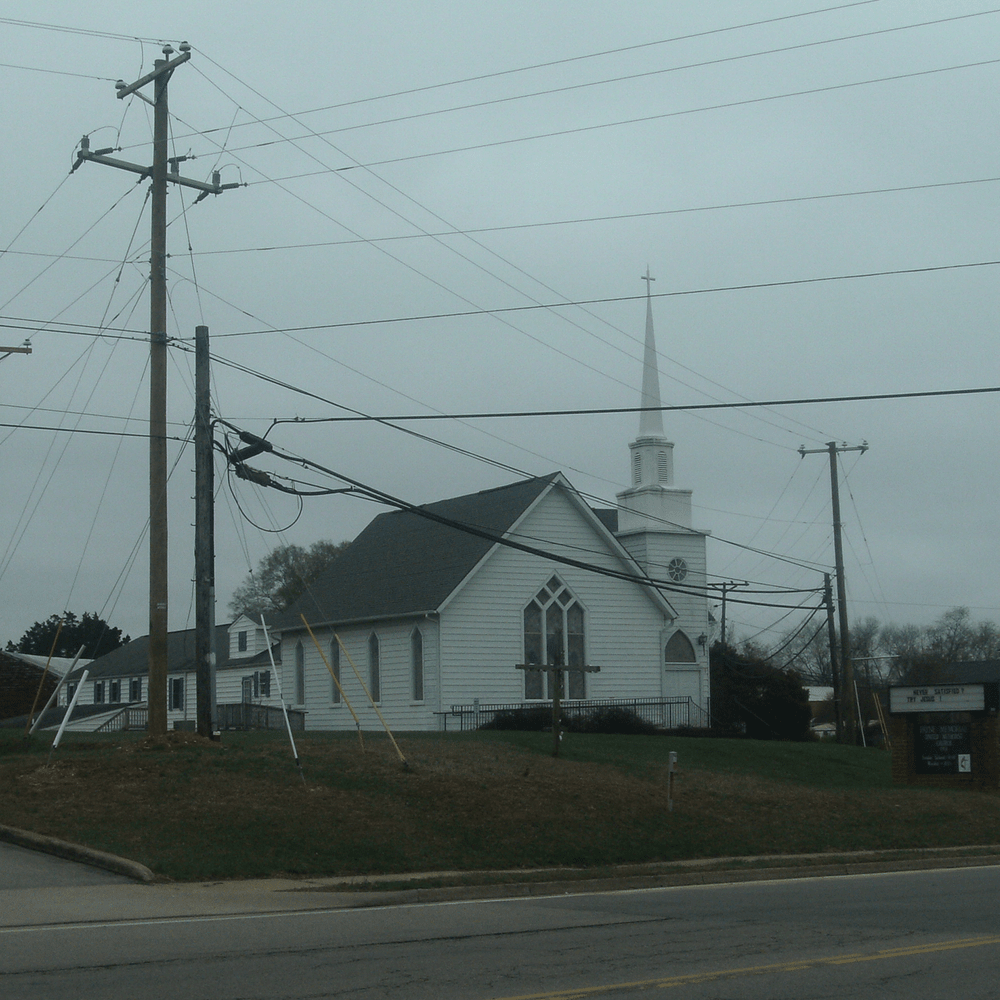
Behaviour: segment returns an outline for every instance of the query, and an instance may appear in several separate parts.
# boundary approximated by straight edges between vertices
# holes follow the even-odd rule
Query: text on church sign
[[[985,711],[985,688],[983,684],[955,684],[951,685],[929,685],[914,687],[890,688],[890,712],[895,714],[908,712]]]

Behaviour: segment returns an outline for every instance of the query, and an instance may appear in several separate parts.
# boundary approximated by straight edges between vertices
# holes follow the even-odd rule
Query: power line
[[[48,426],[19,423],[5,423],[0,423],[0,427],[48,431],[61,433],[80,434],[129,438],[140,438],[147,441],[149,437],[148,433],[91,429],[72,427]],[[186,442],[188,438],[179,436],[165,435],[166,440]],[[74,411],[64,411],[69,413]]]
[[[699,588],[684,587],[673,582],[599,566],[566,556],[543,550],[471,524],[441,515],[424,506],[415,505],[303,457],[282,452],[272,447],[267,452],[279,459],[324,473],[350,485],[357,491],[376,501],[497,544],[601,575],[624,580],[667,592],[703,595],[707,592]],[[794,607],[798,609],[803,605],[781,605],[732,597],[733,602],[766,607]]]
[[[823,8],[712,29],[580,55],[568,57],[422,86],[321,107],[297,113],[301,115],[310,114],[434,90],[577,62],[610,55],[615,55],[677,42],[692,40],[744,29],[757,27],[864,6],[868,6],[881,0],[857,0],[857,2],[841,4]]]
[[[703,60],[597,80],[578,82],[524,94],[510,95],[443,108],[435,109],[318,131],[311,130],[303,136],[262,141],[232,148],[233,152],[267,147],[308,137],[321,137],[385,125],[394,124],[464,111],[474,110],[497,105],[617,83],[628,82],[671,73],[704,68],[766,56],[770,56],[849,41],[854,41],[919,28],[929,27],[966,19],[999,13],[997,9],[992,9],[921,22],[895,26],[824,39],[813,40],[789,45]],[[296,121],[299,116],[287,112],[287,116]]]
[[[808,397],[770,400],[664,405],[657,407],[618,407],[551,410],[483,412],[387,415],[383,416],[362,415],[310,418],[277,418],[274,423],[312,423],[370,421],[407,421],[453,419],[505,419],[509,418],[596,415],[654,412],[667,412],[730,409],[832,403],[989,394],[1000,392],[1000,386],[965,389],[936,390],[820,397]]]
[[[433,232],[426,235],[441,237],[460,235],[474,235],[540,228],[574,225],[746,208],[764,207],[805,202],[878,195],[1000,182],[1000,176],[952,181],[937,182],[816,194],[688,207],[534,222]],[[195,256],[270,252],[416,240],[427,238],[421,232],[402,235],[292,244],[281,244],[200,251]],[[103,258],[73,257],[69,259],[104,261]]]
[[[0,17],[0,23],[18,27],[52,31],[90,37],[98,37],[107,39],[133,42],[134,41],[157,44],[167,41],[181,41],[177,39],[166,39],[116,33],[94,29],[75,28],[70,26],[4,17]]]
[[[622,303],[647,299],[645,294],[639,294],[526,305],[430,314],[415,314],[407,316],[325,323],[283,328],[273,328],[219,334],[212,339],[263,335],[276,333],[307,332],[366,326],[470,317],[510,312],[557,309],[585,305]],[[651,298],[656,299],[795,286],[822,283],[959,270],[1000,265],[1000,259],[982,261],[873,271],[720,286],[652,293]]]
[[[856,81],[751,98],[650,115],[540,133],[391,158],[337,168],[339,173],[360,167],[368,168],[509,145],[632,125],[642,124],[701,113],[731,109],[799,97],[812,96],[866,86],[918,78],[943,73],[1000,64],[1000,59],[991,59]]]
[[[527,299],[535,305],[542,305],[536,297],[517,287],[438,237],[433,237],[438,244],[447,251],[455,254],[465,261]],[[525,276],[530,280],[543,287],[546,291],[559,296],[564,300],[568,300],[568,296],[562,296],[559,291],[529,273],[471,236],[466,236],[474,245]],[[532,340],[579,364],[622,384],[619,380],[615,378],[605,371],[594,368],[581,360],[578,355],[570,355],[544,340],[531,334],[526,330],[504,320],[500,319],[502,323]],[[372,171],[368,171],[374,178],[387,186],[393,191],[432,216],[436,220],[449,226],[457,233],[459,229],[439,214],[421,203],[393,184]],[[357,191],[370,198],[382,207],[426,235],[429,235],[426,229],[393,208],[347,178],[342,178]],[[620,351],[633,360],[640,362],[640,358],[616,344],[612,343],[591,330],[560,313],[555,314],[582,332],[596,339],[604,345]],[[775,424],[759,414],[753,414],[753,418],[787,433],[794,433],[788,429]],[[588,310],[584,309],[585,313],[619,333],[624,334],[622,330]],[[284,110],[253,88],[248,88],[279,110]],[[323,139],[324,143],[343,155],[347,155],[327,139]],[[670,376],[676,381],[695,391],[699,391],[692,386],[688,386],[675,376]],[[220,66],[227,73],[235,79],[240,80],[234,74]],[[459,295],[466,303],[473,304],[467,297]],[[809,428],[811,432],[822,435],[819,431]],[[321,162],[317,157],[310,153],[311,158]],[[377,247],[382,253],[388,253],[383,248]],[[400,260],[389,253],[393,260]],[[745,432],[736,430],[736,433],[746,434]],[[459,294],[452,290],[452,294]],[[441,287],[439,282],[434,282]],[[300,145],[295,147],[301,149]]]
[[[48,68],[23,65],[10,63],[0,62],[0,67],[20,70],[25,71],[36,72],[104,82],[116,82],[115,79],[106,77],[61,70],[56,70]]]

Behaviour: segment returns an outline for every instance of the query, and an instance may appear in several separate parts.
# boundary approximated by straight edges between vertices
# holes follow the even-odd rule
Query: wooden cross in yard
[[[551,703],[552,707],[553,757],[558,757],[560,737],[562,675],[564,671],[599,672],[602,667],[590,665],[565,666],[558,664],[517,664],[515,669],[546,671],[549,676],[550,689],[552,693]]]

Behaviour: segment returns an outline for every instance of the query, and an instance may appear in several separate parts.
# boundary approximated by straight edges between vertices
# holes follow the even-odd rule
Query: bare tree
[[[234,616],[245,614],[255,619],[266,613],[284,610],[347,548],[350,542],[333,543],[327,539],[315,542],[306,549],[296,545],[284,545],[276,548],[259,561],[256,571],[250,573],[235,590],[228,606]]]

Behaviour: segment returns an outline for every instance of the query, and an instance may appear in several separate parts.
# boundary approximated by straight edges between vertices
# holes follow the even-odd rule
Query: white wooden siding
[[[352,660],[366,687],[369,683],[368,642],[373,630],[379,638],[381,696],[377,706],[391,729],[397,731],[438,729],[435,713],[439,705],[438,656],[438,622],[431,618],[411,618],[337,629],[347,653],[342,650],[340,678],[345,695],[365,731],[382,730],[382,725],[351,665]],[[346,703],[334,704],[332,679],[314,643],[306,633],[304,640],[306,695],[306,729],[355,729],[354,719]],[[419,627],[423,636],[424,700],[415,703],[412,697],[411,638],[414,627]],[[294,649],[298,634],[286,633],[283,637],[282,660],[286,667],[282,683],[288,692],[287,684],[293,680]],[[316,630],[316,638],[328,660],[333,633],[331,629]]]
[[[588,697],[656,697],[661,695],[660,637],[665,625],[664,615],[649,594],[638,585],[580,569],[506,547],[498,547],[442,614],[442,707],[470,703],[476,698],[484,702],[523,701],[524,675],[515,666],[523,660],[523,608],[554,573],[570,588],[585,609],[586,659],[589,664],[602,666],[601,672],[586,676]],[[547,551],[617,570],[628,568],[561,489],[547,492],[522,521],[514,534]]]

